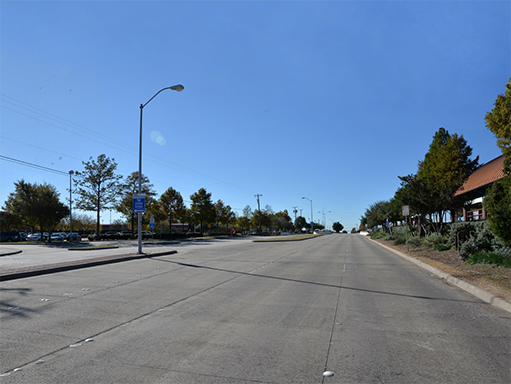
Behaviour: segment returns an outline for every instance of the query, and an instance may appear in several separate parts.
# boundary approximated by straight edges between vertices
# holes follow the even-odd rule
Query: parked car
[[[1,231],[0,237],[0,241],[5,242],[14,242],[21,241],[22,239],[20,233],[16,231]]]
[[[31,234],[27,236],[27,241],[40,241],[47,240],[48,236],[48,234],[44,233],[41,239],[41,233],[34,233],[36,234]]]
[[[64,234],[56,232],[57,233],[52,233],[51,237],[51,241],[65,241],[63,240],[67,237]]]
[[[75,242],[76,241],[81,241],[81,236],[77,233],[72,233],[67,235],[67,241]]]

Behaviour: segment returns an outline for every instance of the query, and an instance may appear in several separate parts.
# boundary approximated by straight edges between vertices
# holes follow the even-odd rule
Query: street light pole
[[[74,173],[73,169],[69,171],[70,179],[70,203],[69,207],[70,213],[70,231],[68,239],[68,241],[71,241],[72,239],[72,176]]]
[[[312,200],[306,197],[302,197],[302,199],[305,199],[310,201],[311,205],[311,233],[314,234],[314,230],[313,228],[314,224],[313,217],[313,204]]]
[[[140,122],[139,145],[139,160],[138,183],[138,194],[140,195],[142,191],[142,126],[143,108],[159,94],[163,91],[168,89],[180,92],[184,89],[184,85],[176,85],[164,88],[159,91],[151,98],[144,104],[140,104]],[[138,253],[141,254],[142,252],[142,213],[138,211]]]

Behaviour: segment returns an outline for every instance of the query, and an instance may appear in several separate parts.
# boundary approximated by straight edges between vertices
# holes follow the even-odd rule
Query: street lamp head
[[[171,90],[176,90],[174,91],[181,92],[184,88],[184,86],[180,84],[176,85],[169,87]]]
[[[69,174],[72,175],[75,173],[73,170],[69,170]]]

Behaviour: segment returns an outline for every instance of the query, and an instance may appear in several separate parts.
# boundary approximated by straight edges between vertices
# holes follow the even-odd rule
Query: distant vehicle
[[[48,235],[46,234],[43,235],[41,240],[41,233],[34,233],[36,234],[32,234],[28,235],[26,240],[29,241],[39,241],[46,240],[48,237]]]
[[[67,237],[61,233],[57,233],[59,232],[55,233],[52,233],[51,237],[51,241],[65,241],[63,240]]]
[[[323,234],[328,234],[328,235],[332,233],[330,230],[325,229],[323,230],[322,230],[318,233]]]
[[[0,241],[3,242],[17,242],[22,240],[22,238],[19,232],[15,231],[2,231],[0,235]]]
[[[77,233],[72,233],[67,235],[67,241],[71,241],[72,242],[77,241],[81,241],[81,236]]]

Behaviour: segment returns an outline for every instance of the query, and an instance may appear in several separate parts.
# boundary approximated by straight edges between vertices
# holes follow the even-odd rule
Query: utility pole
[[[300,216],[303,217],[302,210],[303,212],[303,209],[299,209],[300,211]]]
[[[260,197],[264,196],[261,194],[255,194],[257,195],[253,195],[257,198],[258,208],[259,226],[259,234],[260,236],[262,232],[261,229],[261,218],[260,201]]]
[[[295,216],[295,223],[297,218],[297,213],[298,211],[296,205],[295,207],[291,207],[293,208],[293,212]]]
[[[324,207],[323,210],[318,212],[318,213],[322,213],[323,217],[323,225],[326,227],[324,228],[328,227],[326,225],[326,215],[327,213],[331,213],[331,211],[329,211],[325,212]]]

